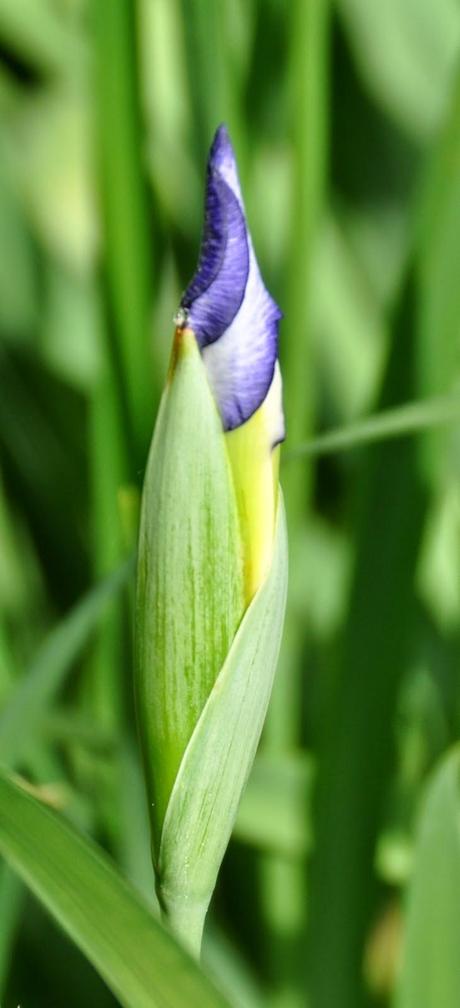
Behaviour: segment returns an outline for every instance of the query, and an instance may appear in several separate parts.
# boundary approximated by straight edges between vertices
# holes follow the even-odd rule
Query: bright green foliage
[[[93,844],[79,836],[42,805],[5,776],[0,776],[0,851],[47,907],[100,971],[125,1008],[225,1008],[225,1002],[190,959],[156,921],[132,888],[119,876],[109,861]]]
[[[458,745],[441,763],[429,781],[416,836],[413,867],[406,899],[406,917],[403,950],[402,973],[394,1008],[457,1008],[460,1003],[460,971],[458,946],[460,931],[460,749]]]

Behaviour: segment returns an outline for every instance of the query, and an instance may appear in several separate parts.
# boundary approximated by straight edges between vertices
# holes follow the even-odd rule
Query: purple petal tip
[[[232,168],[236,173],[236,158],[233,146],[226,126],[223,122],[217,129],[210,149],[208,163],[211,168],[222,171],[226,168]]]
[[[181,307],[186,310],[188,326],[192,327],[202,351],[209,378],[226,430],[233,429],[246,421],[264,401],[272,382],[278,354],[278,325],[282,313],[263,285],[248,230],[233,147],[226,126],[221,123],[216,132],[208,158],[204,231],[197,270],[181,301]]]

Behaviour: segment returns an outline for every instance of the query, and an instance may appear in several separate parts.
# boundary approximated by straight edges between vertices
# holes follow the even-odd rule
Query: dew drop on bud
[[[177,311],[173,318],[173,321],[176,327],[181,328],[185,326],[187,322],[188,318],[188,310],[184,307],[180,306]]]

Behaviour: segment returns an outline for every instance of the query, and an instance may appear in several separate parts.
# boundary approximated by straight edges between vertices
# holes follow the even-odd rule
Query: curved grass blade
[[[460,394],[452,393],[420,401],[407,403],[402,406],[386,410],[343,427],[327,431],[308,441],[285,451],[282,461],[287,462],[304,456],[328,454],[350,449],[362,444],[406,436],[436,426],[460,422]]]
[[[90,841],[80,836],[61,820],[4,775],[0,775],[0,852],[43,903],[96,968],[125,1008],[226,1008],[227,1003],[197,966],[151,914],[132,889],[117,873],[106,856]]]

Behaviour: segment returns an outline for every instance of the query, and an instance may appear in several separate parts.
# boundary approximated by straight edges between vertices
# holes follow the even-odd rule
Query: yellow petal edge
[[[272,560],[278,493],[279,446],[271,447],[270,438],[272,430],[270,404],[267,399],[245,424],[226,434],[225,438],[232,471],[240,523],[243,551],[245,602],[249,603],[267,576]]]

